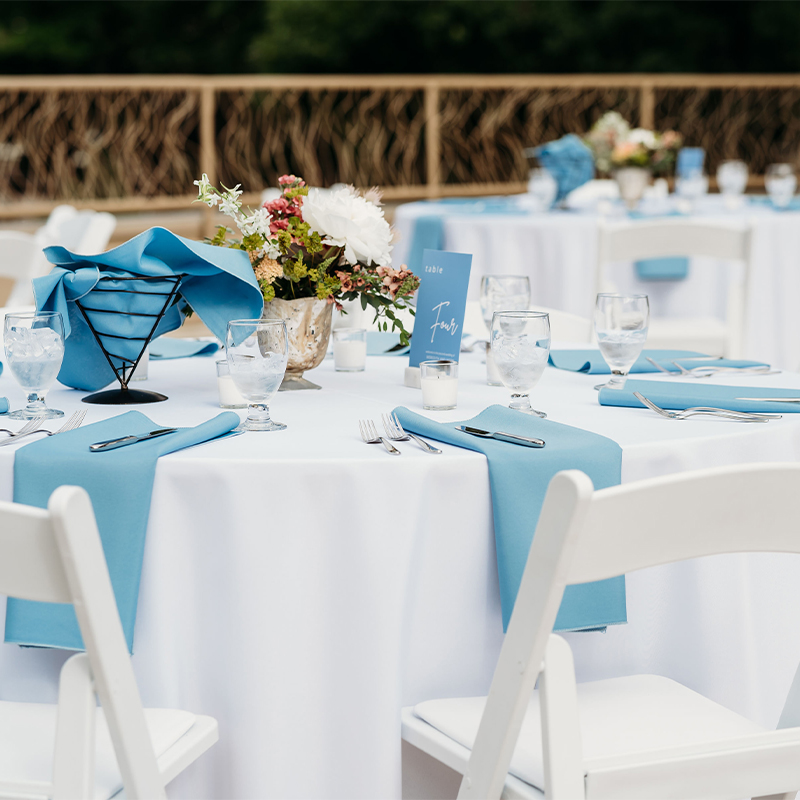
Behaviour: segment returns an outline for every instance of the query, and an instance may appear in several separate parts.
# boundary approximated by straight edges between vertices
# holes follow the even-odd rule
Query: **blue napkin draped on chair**
[[[669,256],[656,258],[644,259],[635,262],[635,268],[638,278],[642,280],[683,280],[688,276],[689,266],[689,259],[682,256]],[[654,215],[646,215],[636,210],[628,211],[629,218],[638,219],[652,219]],[[665,214],[660,214],[655,216],[682,216],[676,211]]]
[[[628,379],[622,389],[602,388],[599,393],[600,405],[646,408],[632,393],[638,392],[660,407],[669,410],[682,410],[691,407],[701,406],[723,408],[736,411],[778,413],[800,413],[800,402],[777,402],[742,400],[737,398],[797,397],[800,401],[800,390],[790,389],[720,385],[695,382],[649,381]]]
[[[591,151],[577,135],[569,134],[557,140],[549,142],[535,148],[535,153],[542,166],[548,170],[556,181],[558,188],[556,202],[560,202],[572,191],[593,179],[594,175],[594,159]]]
[[[132,651],[135,619],[146,530],[157,461],[160,456],[224,435],[239,424],[238,414],[225,412],[196,427],[180,429],[175,433],[105,452],[90,452],[89,444],[133,434],[142,434],[161,427],[139,412],[130,411],[121,415],[65,433],[49,437],[20,448],[15,454],[13,501],[45,509],[52,492],[61,485],[78,485],[86,489],[91,498],[128,647]],[[5,641],[22,644],[82,650],[83,642],[72,606],[13,599],[8,599],[6,615]]]
[[[563,469],[579,469],[588,474],[597,490],[620,483],[622,451],[618,444],[602,436],[576,428],[526,415],[502,406],[492,406],[463,423],[439,423],[400,407],[394,410],[404,428],[422,436],[483,453],[488,459],[504,631],[508,625],[547,488],[552,477]],[[625,584],[623,577],[568,587],[556,621],[555,630],[591,629],[626,622]],[[535,449],[489,439],[481,439],[455,429],[458,424],[464,424],[491,431],[500,431],[545,439],[546,448]]]
[[[669,371],[678,371],[673,362],[681,362],[686,369],[703,366],[716,367],[736,367],[769,366],[763,362],[709,357],[700,352],[681,350],[652,349],[643,351],[631,369],[630,373],[657,373],[661,371],[648,360],[648,356]],[[610,374],[610,368],[598,349],[557,349],[550,351],[548,363],[559,369],[590,374]]]
[[[76,304],[80,301],[96,310],[89,315],[93,324],[108,342],[114,341],[114,352],[129,360],[137,355],[155,319],[150,316],[163,306],[165,296],[157,292],[173,285],[173,276],[180,276],[177,301],[168,309],[152,336],[157,336],[175,329],[182,323],[187,302],[220,340],[224,340],[227,323],[232,318],[257,318],[261,316],[263,299],[246,252],[196,242],[176,235],[165,229],[156,227],[148,230],[110,251],[95,255],[74,254],[62,247],[49,247],[43,252],[55,268],[47,275],[33,281],[37,310],[62,312],[66,338],[64,360],[57,379],[66,386],[92,391],[102,388],[114,380],[115,375]],[[105,280],[99,288],[101,278],[121,279],[138,277],[148,278],[144,281]]]

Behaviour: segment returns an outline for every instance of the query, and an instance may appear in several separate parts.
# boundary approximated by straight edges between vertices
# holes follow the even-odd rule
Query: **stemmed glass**
[[[530,281],[528,276],[516,275],[484,275],[481,280],[480,293],[480,304],[483,317],[487,329],[491,329],[493,312],[504,310],[527,310],[530,305]]]
[[[491,350],[496,366],[504,385],[512,391],[512,400],[508,407],[545,418],[546,413],[531,408],[529,394],[538,382],[547,363],[550,349],[550,322],[547,312],[526,311],[498,311],[493,316],[491,328]]]
[[[285,429],[287,425],[271,420],[269,410],[269,403],[279,389],[286,370],[288,355],[288,335],[285,322],[279,319],[259,320],[235,320],[228,323],[225,343],[226,355],[232,380],[243,397],[248,403],[248,417],[236,430],[255,431],[272,431]]]
[[[772,164],[767,167],[765,174],[765,187],[774,206],[778,208],[783,208],[788,206],[793,198],[797,183],[795,171],[792,165],[787,163]]]
[[[600,351],[611,370],[612,377],[605,386],[614,389],[622,389],[631,368],[641,353],[647,338],[649,322],[649,300],[647,295],[626,295],[601,293],[597,296],[594,320],[595,331]]]
[[[740,204],[742,195],[746,190],[748,178],[748,168],[746,162],[739,160],[731,160],[720,163],[716,174],[718,186],[723,197],[726,208],[734,211]]]
[[[37,417],[47,419],[63,417],[65,412],[45,406],[44,396],[55,381],[62,364],[64,353],[64,335],[63,320],[60,313],[23,313],[6,315],[4,323],[4,346],[7,363],[16,380],[27,393],[27,406],[6,415],[12,419],[31,419]]]

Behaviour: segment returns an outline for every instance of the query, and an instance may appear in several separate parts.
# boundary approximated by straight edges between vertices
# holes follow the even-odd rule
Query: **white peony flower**
[[[303,203],[303,218],[323,239],[326,244],[344,247],[344,254],[348,263],[353,264],[360,262],[368,265],[387,266],[391,265],[392,232],[382,210],[371,202],[345,188],[324,193],[312,188]]]
[[[627,137],[627,141],[637,144],[640,144],[649,149],[656,149],[657,142],[655,133],[650,130],[639,128],[631,130]]]

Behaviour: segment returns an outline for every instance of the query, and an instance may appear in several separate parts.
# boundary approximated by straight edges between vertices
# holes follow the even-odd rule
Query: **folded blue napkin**
[[[556,202],[562,201],[570,192],[591,180],[594,176],[594,159],[591,151],[577,135],[569,134],[560,139],[543,144],[535,149],[535,153],[542,166],[548,170],[556,181],[558,188]]]
[[[400,347],[400,339],[399,334],[388,331],[367,331],[367,355],[373,356],[382,355],[395,356],[408,355],[411,346]]]
[[[438,423],[400,407],[394,410],[404,428],[420,435],[485,454],[488,460],[504,630],[508,625],[545,495],[550,481],[557,472],[568,469],[580,469],[590,476],[597,490],[620,483],[622,450],[613,440],[580,429],[527,415],[496,404],[465,423]],[[588,629],[626,622],[625,584],[623,576],[593,583],[567,587],[555,625],[556,630]],[[489,439],[483,439],[455,430],[458,424],[464,424],[490,431],[500,431],[545,439],[546,448],[535,449]]]
[[[669,371],[678,371],[673,361],[680,362],[687,369],[701,366],[736,367],[769,366],[763,362],[756,361],[714,358],[698,352],[685,350],[652,349],[644,350],[631,369],[630,373],[659,373],[659,369],[646,359],[651,358]],[[611,370],[598,349],[579,349],[559,350],[550,350],[549,364],[559,369],[590,374],[610,374]]]
[[[94,311],[87,312],[107,350],[120,357],[113,360],[118,368],[126,361],[133,361],[149,336],[157,314],[167,299],[159,292],[169,292],[172,281],[104,281],[98,286],[100,278],[120,278],[139,277],[158,278],[181,277],[176,303],[168,309],[153,335],[158,336],[179,327],[188,304],[219,339],[224,340],[228,320],[235,318],[260,318],[264,301],[245,251],[209,245],[180,237],[163,228],[152,228],[110,251],[95,255],[74,254],[62,247],[49,247],[44,250],[47,259],[56,266],[48,275],[33,280],[37,311],[61,312],[64,322],[66,341],[64,360],[57,380],[74,388],[94,391],[110,383],[116,377],[74,301],[79,300]]]
[[[628,379],[623,389],[614,389],[602,388],[599,393],[599,401],[601,405],[632,407],[643,408],[643,404],[632,394],[637,391],[660,407],[669,410],[682,410],[690,407],[703,406],[722,408],[738,411],[777,413],[800,413],[800,403],[751,401],[736,399],[752,397],[796,397],[800,400],[800,391],[793,389],[781,389],[746,386],[731,386],[694,382],[644,381]]]
[[[116,417],[31,443],[14,453],[14,502],[45,508],[52,492],[61,485],[78,485],[86,489],[91,498],[128,647],[132,653],[134,628],[146,529],[157,460],[161,456],[221,436],[240,424],[238,414],[225,412],[196,427],[180,429],[175,433],[105,452],[90,452],[89,444],[128,435],[145,433],[161,427],[139,412],[130,411]],[[12,599],[7,602],[5,637],[6,642],[81,650],[83,643],[72,606]]]
[[[150,358],[157,360],[177,359],[198,356],[210,356],[220,351],[220,346],[218,342],[213,342],[162,337],[150,343]]]

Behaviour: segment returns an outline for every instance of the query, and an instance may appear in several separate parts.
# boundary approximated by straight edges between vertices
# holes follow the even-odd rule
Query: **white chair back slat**
[[[45,602],[72,603],[72,597],[55,541],[50,515],[44,510],[0,501],[0,594],[23,599]]]
[[[568,583],[579,583],[598,580],[661,564],[709,555],[738,552],[773,552],[800,553],[800,539],[797,518],[790,510],[800,492],[800,465],[762,465],[736,466],[662,478],[601,490],[594,494],[576,554],[570,568]]]

